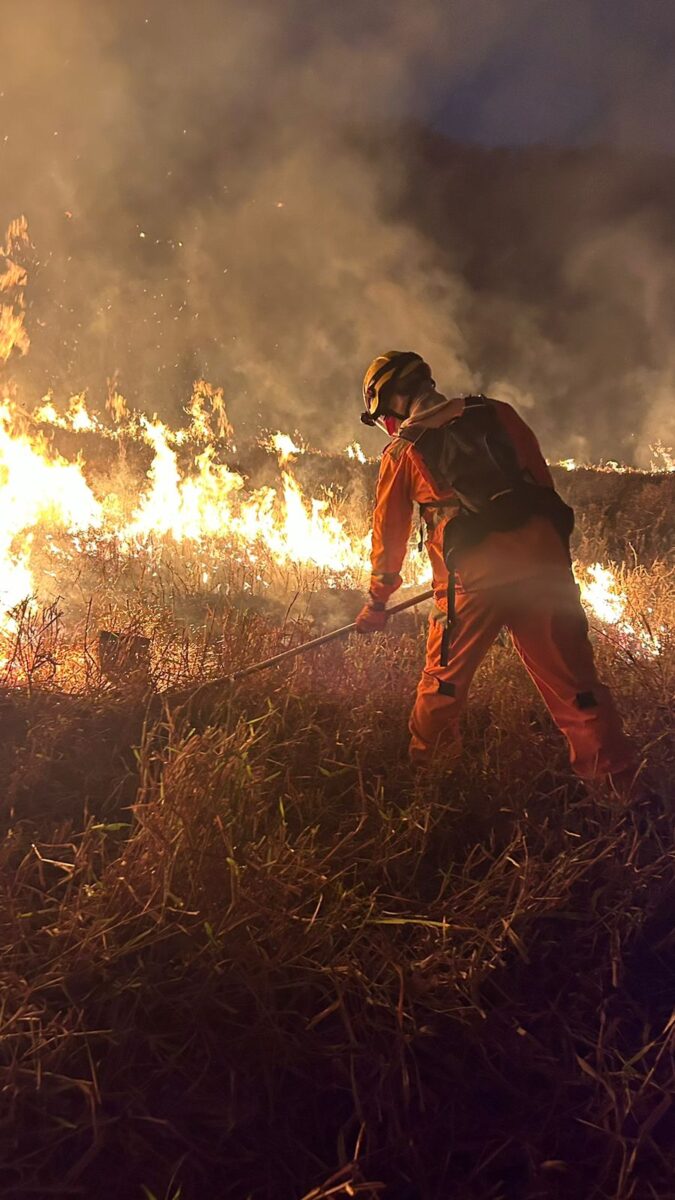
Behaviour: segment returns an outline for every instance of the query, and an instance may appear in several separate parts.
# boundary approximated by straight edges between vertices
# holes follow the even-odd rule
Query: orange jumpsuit
[[[410,537],[414,502],[422,505],[443,502],[444,516],[436,524],[429,522],[426,546],[432,565],[436,606],[430,620],[425,664],[410,721],[412,760],[423,764],[438,752],[451,759],[461,752],[460,722],[473,676],[502,627],[508,627],[516,649],[556,723],[568,740],[572,766],[580,777],[592,778],[632,768],[636,752],[626,735],[609,690],[598,680],[587,625],[566,547],[549,519],[537,515],[513,531],[492,533],[479,544],[456,555],[456,619],[450,633],[448,654],[442,654],[442,642],[447,623],[448,575],[442,552],[444,526],[452,514],[453,493],[439,494],[419,452],[412,443],[395,437],[384,450],[378,481],[373,526],[371,597],[385,603],[402,582],[400,573]],[[508,403],[496,402],[498,416],[511,438],[521,469],[529,471],[535,483],[553,488],[553,481],[534,434]],[[464,401],[446,400],[449,420],[461,411]],[[433,428],[444,422],[437,403]]]

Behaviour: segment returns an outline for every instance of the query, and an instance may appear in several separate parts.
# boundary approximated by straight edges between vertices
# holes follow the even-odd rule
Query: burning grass
[[[222,692],[217,702],[151,720],[141,681],[102,679],[93,651],[71,695],[48,684],[43,663],[65,657],[57,613],[49,609],[24,636],[44,662],[33,670],[34,687],[4,691],[2,769],[5,816],[2,881],[2,1071],[4,1104],[0,1182],[3,1196],[246,1197],[275,1200],[357,1195],[468,1200],[662,1197],[673,1178],[673,827],[668,805],[624,815],[596,803],[569,776],[562,744],[505,645],[496,646],[477,680],[463,765],[454,779],[412,779],[406,763],[406,715],[420,660],[422,620],[414,617],[387,636],[335,645],[290,668]],[[231,608],[177,630],[175,609],[154,598],[153,668],[164,683],[216,674],[304,636],[307,625]],[[618,629],[597,625],[599,655],[665,800],[672,771],[673,646],[668,634],[655,655],[639,655]],[[649,603],[652,623],[673,629],[672,583],[666,569],[624,576],[635,621]]]
[[[289,604],[309,618],[328,620],[341,610],[340,594],[364,587],[368,574],[368,511],[375,471],[351,445],[343,456],[316,455],[288,435],[274,434],[242,453],[236,449],[220,391],[200,382],[186,408],[187,424],[173,431],[156,419],[131,412],[115,391],[106,417],[90,412],[83,396],[73,397],[62,412],[49,397],[30,416],[9,396],[0,407],[0,504],[4,515],[0,544],[0,682],[32,685],[46,681],[70,692],[91,690],[96,672],[92,642],[99,628],[152,639],[155,685],[170,677],[177,664],[166,659],[163,644],[173,643],[176,620],[185,622],[187,639],[192,645],[225,609],[245,607],[282,616]],[[579,578],[587,606],[639,653],[656,654],[666,629],[654,619],[652,602],[641,606],[639,622],[630,616],[631,598],[609,559],[633,561],[635,581],[641,568],[664,573],[655,561],[671,547],[673,476],[584,470],[563,473],[568,499],[581,501],[576,544]],[[411,552],[405,568],[407,584],[420,586],[428,581],[427,557]],[[185,676],[195,671],[182,650]],[[168,640],[159,635],[169,613]],[[208,667],[202,655],[196,665]]]
[[[353,448],[341,459],[313,455],[285,436],[249,452],[241,468],[219,394],[203,388],[193,396],[185,431],[133,416],[116,394],[107,426],[79,398],[61,415],[50,401],[32,418],[5,406],[0,437],[5,509],[0,768],[3,824],[0,924],[2,943],[0,1189],[4,1198],[68,1196],[292,1200],[384,1195],[394,1200],[566,1200],[570,1195],[616,1200],[667,1196],[673,1178],[673,834],[668,782],[672,777],[673,597],[670,549],[672,477],[574,471],[566,477],[584,501],[576,549],[602,668],[645,755],[662,802],[626,815],[604,806],[570,778],[563,745],[505,643],[494,647],[475,685],[464,762],[454,777],[412,778],[406,760],[406,717],[422,654],[423,616],[411,616],[385,636],[340,644],[183,708],[162,706],[157,693],[218,677],[352,617],[367,555],[362,515],[373,473]],[[424,574],[412,558],[409,582]]]

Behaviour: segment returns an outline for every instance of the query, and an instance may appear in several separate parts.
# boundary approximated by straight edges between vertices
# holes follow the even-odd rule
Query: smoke
[[[672,198],[673,169],[656,161],[648,170],[662,181],[656,198],[644,186],[644,162],[604,155],[463,150],[427,133],[433,121],[492,140],[518,140],[524,123],[530,139],[545,136],[544,108],[555,109],[552,136],[585,141],[638,137],[637,115],[615,89],[626,55],[613,35],[607,62],[608,98],[599,111],[588,100],[596,26],[582,3],[566,5],[564,21],[550,0],[516,0],[506,8],[492,0],[341,0],[247,0],[108,0],[28,1],[3,14],[3,78],[0,100],[0,217],[27,214],[36,254],[29,287],[30,356],[12,368],[27,396],[88,389],[99,400],[111,376],[133,404],[171,419],[200,375],[223,387],[234,428],[250,434],[261,425],[297,428],[313,443],[339,449],[355,437],[361,374],[372,356],[392,346],[421,351],[445,391],[482,387],[526,409],[551,456],[648,458],[650,440],[675,441],[667,398],[675,366],[667,320],[675,278],[664,215]],[[665,72],[652,72],[652,84],[639,90],[645,105],[664,94]],[[634,38],[643,67],[654,58],[636,31]],[[363,434],[371,451],[378,435]]]

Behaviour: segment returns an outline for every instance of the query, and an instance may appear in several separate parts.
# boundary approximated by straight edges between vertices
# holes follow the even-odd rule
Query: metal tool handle
[[[332,631],[310,641],[288,649],[272,657],[236,671],[226,678],[232,681],[237,681],[261,670],[277,665],[285,660],[340,638],[356,630],[356,621],[350,624]],[[424,592],[399,603],[386,611],[391,615],[402,612],[415,606],[433,597],[433,588]]]
[[[185,689],[161,693],[158,698],[163,705],[180,705],[194,702],[199,696],[203,696],[229,683],[236,682],[257,672],[276,665],[288,659],[342,637],[357,629],[354,622],[310,641],[288,649],[272,657],[239,670],[229,675],[206,681],[202,684]],[[409,598],[387,610],[392,615],[414,607],[433,597],[433,589],[429,589],[424,592]]]

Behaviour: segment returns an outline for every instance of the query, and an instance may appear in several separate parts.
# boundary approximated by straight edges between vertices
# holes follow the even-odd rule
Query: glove
[[[382,631],[384,628],[390,615],[384,604],[371,601],[365,605],[356,618],[356,625],[357,631],[361,634],[367,634]]]

